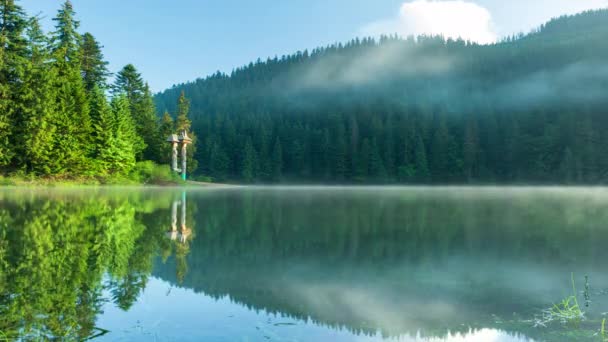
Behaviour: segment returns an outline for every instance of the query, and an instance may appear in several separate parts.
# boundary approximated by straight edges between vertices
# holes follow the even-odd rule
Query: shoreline
[[[241,186],[236,184],[228,184],[207,182],[172,180],[155,180],[147,182],[139,182],[134,180],[126,179],[83,178],[77,178],[73,179],[35,178],[26,179],[19,177],[6,177],[0,176],[0,189],[5,188],[22,188],[45,187],[53,188],[56,187],[143,187],[236,187]]]

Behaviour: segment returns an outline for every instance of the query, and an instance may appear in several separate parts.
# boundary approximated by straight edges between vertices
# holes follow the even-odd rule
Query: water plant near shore
[[[542,311],[542,314],[534,319],[534,327],[545,327],[549,324],[556,322],[559,322],[563,324],[578,324],[585,319],[585,314],[580,307],[577,298],[577,292],[573,273],[572,272],[571,277],[572,288],[573,294],[565,298],[560,302],[555,304],[551,307]]]

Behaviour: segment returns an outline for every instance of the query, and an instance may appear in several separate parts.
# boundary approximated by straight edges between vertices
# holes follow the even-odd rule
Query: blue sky
[[[416,34],[424,32],[439,33],[449,36],[459,36],[486,43],[512,33],[526,32],[555,16],[608,6],[608,0],[454,0],[448,1],[424,0],[192,0],[72,0],[81,24],[81,32],[91,32],[104,46],[104,53],[113,73],[129,62],[139,69],[154,91],[160,91],[175,84],[206,76],[218,70],[227,72],[258,58],[287,54],[361,36],[385,33]],[[51,30],[53,17],[63,0],[21,0],[20,3],[30,15],[41,14],[46,29]]]

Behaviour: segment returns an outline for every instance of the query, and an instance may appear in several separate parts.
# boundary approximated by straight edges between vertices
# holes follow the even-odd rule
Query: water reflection
[[[161,340],[238,340],[242,338],[282,340],[378,340],[382,339],[444,341],[475,340],[522,341],[526,338],[552,340],[592,339],[599,329],[602,312],[608,311],[608,277],[605,273],[608,193],[601,189],[374,189],[288,189],[193,190],[186,192],[172,190],[0,191],[0,332],[11,338],[31,339],[56,337],[79,340],[98,334],[112,341],[126,329],[133,333],[135,325],[123,326],[124,322],[153,320],[142,330]],[[575,328],[559,325],[534,329],[534,316],[553,303],[571,294],[570,273],[574,271],[581,290],[585,274],[591,281],[591,306],[586,309],[588,320]],[[223,312],[240,312],[239,319],[226,319]],[[145,336],[135,334],[126,339],[147,340]]]

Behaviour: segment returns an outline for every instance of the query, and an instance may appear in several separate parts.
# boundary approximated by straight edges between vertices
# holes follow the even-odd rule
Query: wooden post
[[[184,129],[180,135],[178,139],[182,144],[181,156],[182,160],[182,179],[185,181],[187,177],[187,145],[192,142],[192,139],[188,137],[187,133]]]
[[[179,140],[177,136],[178,135],[173,134],[167,138],[167,142],[171,143],[172,145],[172,151],[171,170],[174,172],[179,172],[178,165],[178,159],[177,161],[178,155],[178,144]]]
[[[182,152],[181,150],[182,157],[181,155],[182,161],[182,179],[185,181],[187,177],[187,144],[186,142],[182,142]]]
[[[175,173],[176,172],[178,171],[178,144],[177,142],[173,142],[172,147],[172,169]]]

